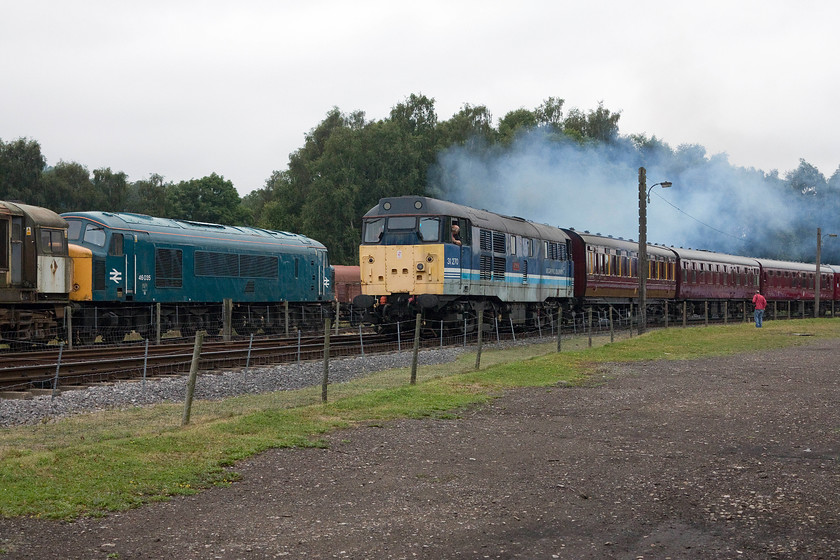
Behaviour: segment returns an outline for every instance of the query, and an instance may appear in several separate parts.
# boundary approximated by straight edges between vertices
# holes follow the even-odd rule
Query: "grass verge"
[[[487,401],[512,388],[583,382],[599,363],[659,359],[686,359],[806,344],[815,337],[840,337],[840,321],[827,320],[771,321],[760,331],[748,324],[686,329],[676,328],[650,332],[644,336],[610,343],[597,337],[593,348],[586,348],[586,338],[564,343],[562,353],[556,353],[554,344],[539,344],[504,350],[486,349],[482,356],[482,369],[474,372],[475,354],[466,354],[451,364],[420,367],[417,385],[409,386],[407,369],[373,373],[353,382],[330,386],[328,404],[320,403],[320,387],[195,403],[190,426],[180,427],[182,404],[169,404],[80,415],[40,425],[3,429],[0,436],[0,516],[34,516],[63,519],[100,515],[236,481],[235,462],[270,448],[324,446],[323,433],[364,423],[377,423],[397,418],[452,418],[464,407]]]

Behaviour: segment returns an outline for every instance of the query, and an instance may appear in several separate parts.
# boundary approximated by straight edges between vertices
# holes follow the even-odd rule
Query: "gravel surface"
[[[235,466],[243,478],[233,485],[100,518],[67,523],[33,519],[0,519],[0,559],[180,558],[187,559],[309,558],[398,559],[511,558],[614,559],[840,559],[840,374],[840,340],[816,340],[806,347],[690,361],[661,361],[604,366],[588,385],[516,390],[450,420],[404,420],[339,431],[328,437],[328,449],[274,449]]]

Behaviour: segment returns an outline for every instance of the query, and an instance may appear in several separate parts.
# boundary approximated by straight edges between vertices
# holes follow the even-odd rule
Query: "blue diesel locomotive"
[[[261,329],[266,332],[278,332],[290,323],[293,328],[318,325],[333,300],[332,272],[325,245],[301,235],[276,231],[152,217],[127,213],[93,212],[74,212],[61,215],[67,221],[74,280],[69,298],[74,307],[73,321],[79,332],[96,333],[109,329],[119,334],[132,330],[144,337],[155,319],[155,304],[161,303],[160,323],[163,330],[178,329],[187,334],[200,329],[214,330],[221,327],[223,299],[231,299],[234,305],[233,326],[240,333]]]

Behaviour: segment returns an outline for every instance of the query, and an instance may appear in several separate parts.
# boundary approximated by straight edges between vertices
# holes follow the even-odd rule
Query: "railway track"
[[[87,347],[20,352],[7,352],[0,354],[0,391],[5,398],[23,398],[39,391],[77,388],[105,382],[155,376],[182,375],[189,371],[194,349],[194,342],[180,342],[147,346],[141,343],[124,344],[116,347]],[[307,335],[300,338],[242,339],[226,342],[211,339],[203,344],[198,368],[203,371],[321,359],[323,355],[324,337]],[[330,355],[336,357],[395,350],[401,343],[404,348],[410,346],[413,332],[404,332],[399,343],[395,334],[387,335],[369,332],[364,334],[361,345],[359,332],[330,335]],[[722,320],[693,317],[687,321],[690,325],[723,323]],[[582,324],[577,327],[564,329],[564,335],[585,335],[588,329]],[[593,321],[593,333],[603,334],[609,330],[608,323]],[[423,338],[423,347],[437,346],[437,337]],[[517,337],[508,331],[500,333],[503,340]],[[628,325],[617,324],[614,330],[618,332],[629,329]],[[491,331],[484,336],[489,343],[495,339]],[[463,339],[456,336],[449,344],[460,344]],[[464,344],[473,343],[476,337],[473,333]],[[680,323],[671,321],[670,326],[677,327]],[[665,325],[650,325],[649,328],[660,328]]]
[[[9,392],[26,392],[56,388],[72,388],[105,382],[135,378],[143,376],[177,375],[189,372],[194,350],[194,343],[177,343],[157,346],[135,345],[103,348],[87,347],[70,350],[60,349],[20,353],[4,353],[0,359],[0,390],[8,393],[3,396],[14,397]],[[208,370],[320,359],[323,355],[324,337],[308,336],[300,339],[279,339],[243,340],[227,342],[213,341],[203,343],[199,363],[199,369]],[[330,335],[330,356],[356,355],[362,351],[359,334]],[[365,351],[375,351],[379,347],[392,345],[395,340],[394,336],[367,334],[363,338]]]

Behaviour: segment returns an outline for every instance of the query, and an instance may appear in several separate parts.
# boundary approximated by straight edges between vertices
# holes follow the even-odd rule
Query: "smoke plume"
[[[840,229],[837,214],[815,203],[815,198],[794,190],[774,172],[767,174],[759,170],[731,166],[725,155],[707,156],[703,147],[692,145],[673,150],[661,143],[641,149],[624,137],[613,143],[577,143],[535,130],[519,135],[509,147],[483,146],[474,143],[451,148],[440,155],[431,188],[433,195],[454,202],[551,225],[636,240],[638,236],[639,167],[646,167],[647,188],[662,181],[672,181],[672,188],[652,187],[648,206],[648,242],[758,257],[814,261],[817,227]],[[824,255],[837,259],[840,248],[823,247]]]

